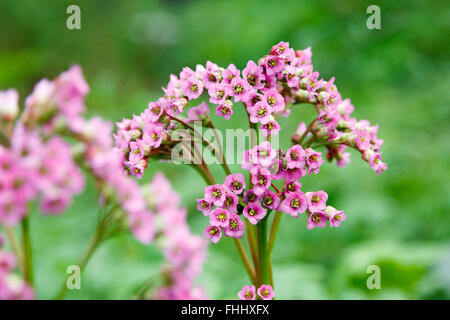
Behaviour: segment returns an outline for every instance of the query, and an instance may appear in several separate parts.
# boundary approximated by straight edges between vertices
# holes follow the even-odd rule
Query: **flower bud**
[[[18,103],[19,97],[17,91],[13,89],[11,89],[4,91],[0,91],[0,120],[4,120],[8,122],[12,121],[17,117],[19,109],[18,108]]]
[[[134,140],[140,138],[141,138],[142,134],[141,130],[135,129],[133,130],[128,131],[129,134],[132,140]]]
[[[306,77],[302,78],[301,77],[300,84],[300,88],[305,90],[307,87],[308,82],[308,78]]]
[[[309,94],[308,91],[301,89],[300,89],[295,92],[295,94],[296,98],[300,101],[306,101],[304,102],[308,101]]]
[[[317,98],[319,102],[323,103],[328,97],[330,95],[325,91],[321,91],[318,96]]]
[[[301,135],[300,135],[296,133],[291,137],[291,141],[295,144],[300,144]]]
[[[325,213],[327,217],[331,217],[334,213],[335,212],[338,210],[336,209],[335,208],[331,206],[327,206],[325,210]]]

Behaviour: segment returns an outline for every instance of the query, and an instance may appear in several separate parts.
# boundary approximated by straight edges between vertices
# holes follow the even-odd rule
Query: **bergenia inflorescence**
[[[242,168],[249,173],[248,182],[242,173],[231,173],[224,157],[220,160],[226,174],[225,180],[220,184],[215,181],[203,159],[197,169],[208,184],[201,199],[197,199],[197,208],[210,220],[203,235],[216,243],[225,236],[240,240],[246,226],[256,225],[260,233],[258,237],[259,241],[265,242],[265,224],[271,212],[286,213],[296,218],[303,214],[307,216],[307,228],[338,227],[346,218],[345,213],[327,204],[328,196],[325,191],[303,191],[299,180],[319,173],[324,160],[331,161],[335,159],[339,167],[343,167],[351,161],[345,149],[352,148],[360,152],[362,157],[378,175],[388,167],[382,162],[380,148],[384,141],[377,137],[378,125],[373,126],[366,120],[361,120],[351,117],[354,108],[349,99],[343,99],[336,86],[334,77],[327,81],[319,77],[311,62],[311,49],[294,50],[284,41],[272,47],[268,54],[257,61],[249,61],[241,72],[233,63],[225,69],[209,61],[205,65],[197,65],[195,70],[185,66],[178,76],[172,74],[162,97],[150,103],[145,111],[119,123],[115,143],[123,155],[123,166],[133,175],[141,179],[151,158],[173,161],[173,152],[180,141],[177,129],[187,129],[194,142],[198,136],[196,129],[190,124],[200,122],[201,126],[215,129],[211,119],[210,104],[217,116],[229,119],[237,108],[243,108],[247,115],[250,129],[259,130],[263,136],[253,138],[249,149],[242,154]],[[289,117],[292,109],[301,104],[313,105],[318,115],[307,125],[302,120],[291,138],[292,145],[285,150],[271,145],[271,138],[281,132],[280,117]],[[267,270],[254,272],[244,256],[243,260],[252,283],[257,285],[260,299],[273,298],[272,286],[260,287],[268,278]],[[254,287],[244,287],[239,296],[250,298],[256,296]],[[267,259],[266,242],[259,245],[259,259]],[[251,250],[255,268],[265,268]],[[245,254],[240,243],[236,242],[242,258]],[[210,143],[201,137],[200,142],[210,148]],[[316,149],[320,147],[326,147],[326,155]],[[209,103],[198,100],[204,95]],[[249,244],[252,248],[253,237],[249,235]]]

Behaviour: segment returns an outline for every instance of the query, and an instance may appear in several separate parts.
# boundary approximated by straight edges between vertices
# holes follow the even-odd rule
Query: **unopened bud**
[[[14,89],[10,89],[5,91],[0,91],[0,119],[9,122],[13,121],[17,116],[18,114],[18,103],[19,97],[17,91]]]

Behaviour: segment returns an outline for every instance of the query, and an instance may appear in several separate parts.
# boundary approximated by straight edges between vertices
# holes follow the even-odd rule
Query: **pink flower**
[[[362,153],[362,158],[367,161],[369,162],[371,168],[376,171],[379,176],[383,171],[387,170],[387,164],[381,161],[381,153],[374,152],[373,150],[367,150]]]
[[[289,44],[290,43],[281,41],[276,45],[275,45],[271,48],[270,53],[272,55],[281,55],[286,54],[286,50],[289,49]]]
[[[222,231],[220,227],[210,225],[206,227],[203,233],[203,235],[207,238],[212,239],[210,240],[214,243],[216,243],[221,239],[222,235]]]
[[[196,76],[196,72],[189,67],[184,67],[180,73],[180,80],[179,82],[175,75],[171,75],[170,80],[168,87],[169,90],[169,87],[178,87],[180,83],[181,84],[183,80],[186,80],[190,78],[190,77],[194,77]]]
[[[203,74],[201,78],[206,88],[209,88],[214,85],[218,83],[221,78],[220,70],[218,66],[215,64],[207,60],[206,69],[202,71],[202,75]]]
[[[250,170],[253,174],[261,167],[266,168],[272,165],[273,160],[277,157],[277,153],[271,146],[270,142],[266,141],[256,146],[249,151],[248,161],[250,165]]]
[[[210,223],[212,226],[221,227],[225,227],[228,225],[231,214],[228,210],[221,208],[215,208],[215,209],[211,211],[209,215],[210,217]]]
[[[154,238],[155,234],[155,227],[152,213],[145,211],[139,211],[133,213],[129,215],[130,221],[130,227],[135,237],[144,244],[148,244],[152,242]]]
[[[143,177],[143,173],[147,166],[147,161],[144,159],[142,159],[136,162],[126,161],[124,164],[128,167],[130,174],[136,177],[136,178],[140,179]]]
[[[251,203],[255,202],[259,200],[259,196],[256,195],[253,190],[249,190],[247,191],[246,191],[243,198],[243,202],[248,204]]]
[[[304,168],[306,164],[306,158],[305,160],[306,153],[303,149],[301,145],[294,145],[287,150],[285,156],[287,164],[287,168],[290,169],[300,168]]]
[[[227,86],[224,84],[216,84],[214,85],[213,85],[209,88],[208,93],[210,97],[209,101],[214,104],[218,104],[223,103],[227,96],[226,94]]]
[[[149,102],[148,107],[148,108],[145,112],[146,118],[147,116],[148,121],[153,122],[154,122],[158,121],[164,111],[164,107],[160,101],[156,101],[158,102]]]
[[[237,206],[239,202],[238,196],[235,193],[231,192],[227,192],[225,198],[225,200],[222,206],[224,208],[231,212],[236,212]]]
[[[295,67],[291,65],[287,65],[283,73],[285,73],[285,78],[288,86],[292,88],[295,88],[299,86],[300,79],[297,75],[297,73],[298,69]]]
[[[270,106],[274,113],[275,112],[281,112],[284,110],[285,106],[285,102],[283,96],[281,96],[276,89],[272,88],[274,89],[269,89],[264,91],[263,101],[267,103],[266,104]]]
[[[228,121],[233,113],[233,103],[230,101],[232,100],[225,100],[224,102],[216,107],[216,115],[220,116],[226,119]]]
[[[0,276],[1,278],[1,274],[6,273],[13,271],[17,264],[17,259],[15,255],[9,252],[2,250],[0,250]]]
[[[316,227],[320,227],[321,228],[325,227],[328,220],[328,218],[325,212],[323,211],[317,211],[319,212],[314,212],[310,214],[308,220],[307,229],[312,229]]]
[[[62,214],[71,203],[71,197],[67,192],[61,191],[60,192],[56,191],[54,192],[48,191],[44,193],[44,194],[40,202],[40,209],[43,214]]]
[[[326,207],[326,202],[328,198],[328,196],[326,192],[322,191],[318,191],[316,192],[310,192],[306,193],[306,197],[308,202],[308,209],[310,212],[314,212],[323,211]]]
[[[245,207],[243,211],[243,215],[248,219],[250,223],[255,224],[257,224],[257,222],[265,217],[267,213],[266,209],[263,208],[259,203],[255,202],[249,204]]]
[[[209,202],[209,203],[213,203],[216,206],[222,206],[224,201],[225,201],[226,190],[224,186],[219,184],[215,184],[217,185],[212,185],[205,187],[205,200]]]
[[[22,279],[14,273],[8,273],[6,274],[0,274],[0,300],[29,300],[34,299],[34,294],[32,288]]]
[[[271,285],[262,285],[258,288],[257,292],[260,297],[264,300],[272,300],[275,295],[275,293]]]
[[[223,228],[225,235],[228,237],[239,239],[243,236],[244,232],[245,225],[244,223],[237,214],[232,214],[229,219],[228,224],[227,226]]]
[[[243,78],[248,84],[256,89],[262,89],[264,86],[263,80],[264,78],[263,74],[263,69],[262,67],[257,65],[254,61],[250,60],[247,64],[246,68],[242,70],[242,76]]]
[[[204,199],[197,199],[197,209],[201,211],[202,211],[203,215],[205,216],[209,216],[210,210],[211,212],[212,204],[207,201]]]
[[[330,222],[330,227],[339,227],[341,222],[345,220],[346,220],[346,216],[344,212],[342,211],[337,210],[333,207],[331,206],[327,206],[325,210],[325,212]]]
[[[232,174],[227,176],[224,184],[228,189],[232,191],[236,194],[241,194],[243,190],[244,190],[246,186],[245,181],[243,174],[239,173],[235,174]]]
[[[295,181],[290,181],[286,180],[285,187],[285,191],[286,193],[300,191],[301,185],[303,185],[299,182]]]
[[[25,122],[35,122],[44,114],[48,112],[50,113],[53,112],[56,107],[54,101],[53,101],[56,90],[56,86],[54,82],[46,79],[42,79],[35,85],[32,94],[28,96],[25,100],[25,109],[23,115]]]
[[[256,289],[254,285],[248,286],[249,285],[244,285],[240,292],[239,290],[238,297],[242,300],[255,300],[256,298]]]
[[[323,163],[323,159],[321,157],[321,152],[317,152],[310,148],[308,148],[304,151],[306,151],[306,161],[308,169],[308,175],[312,172],[317,174],[319,172],[320,168],[320,167]]]
[[[158,148],[161,144],[163,137],[163,130],[162,126],[152,123],[149,122],[144,126],[142,139],[144,143],[150,147]]]
[[[252,182],[254,185],[254,191],[256,195],[260,196],[270,187],[271,183],[271,177],[269,173],[266,174],[262,171],[258,171],[256,174],[252,175]]]
[[[184,95],[190,100],[192,100],[196,99],[202,94],[203,90],[203,85],[201,81],[194,75],[192,75],[184,81],[182,81],[182,87]]]
[[[55,98],[56,103],[60,111],[64,114],[69,117],[78,115],[85,111],[84,98],[89,93],[89,88],[82,74],[81,68],[79,66],[75,65],[68,70],[60,74],[55,81],[56,85]]]
[[[187,113],[188,117],[188,118],[187,122],[191,122],[199,120],[203,120],[207,118],[209,115],[210,109],[209,111],[209,107],[205,102],[201,102],[198,106],[190,108]]]
[[[358,132],[356,137],[355,140],[356,145],[360,151],[363,151],[369,149],[371,145],[370,140],[371,142],[371,138],[369,134],[366,130],[362,130]]]
[[[226,69],[222,71],[223,83],[228,84],[230,84],[234,78],[239,77],[240,73],[240,71],[236,68],[234,64],[230,64]]]
[[[306,168],[296,168],[290,169],[286,168],[288,169],[283,170],[282,173],[286,181],[294,181],[298,180],[307,174],[307,172]]]
[[[272,108],[266,103],[262,101],[260,101],[255,104],[251,109],[249,113],[250,115],[250,121],[254,123],[258,123],[258,122],[262,123],[266,123],[271,120],[272,110]]]
[[[265,136],[277,135],[281,129],[280,125],[272,118],[260,126],[260,128],[264,135]]]
[[[267,75],[274,75],[279,73],[283,70],[284,64],[284,60],[285,59],[280,56],[279,56],[270,55],[265,57],[264,62],[265,60],[265,66]]]
[[[267,208],[272,210],[276,210],[278,207],[280,203],[280,199],[275,193],[270,190],[266,190],[262,196],[261,197],[262,205]]]
[[[227,94],[234,97],[235,102],[243,101],[244,102],[247,100],[252,88],[247,84],[248,83],[239,77],[234,77],[227,89]]]
[[[138,140],[134,142],[132,141],[130,144],[130,148],[129,161],[134,163],[139,161],[145,157],[149,152],[151,148],[147,145],[141,140]]]
[[[284,212],[289,214],[295,218],[299,216],[297,215],[306,211],[308,204],[307,205],[307,200],[305,196],[302,191],[299,191],[295,192],[286,194],[286,198],[281,202],[280,206],[280,210]]]

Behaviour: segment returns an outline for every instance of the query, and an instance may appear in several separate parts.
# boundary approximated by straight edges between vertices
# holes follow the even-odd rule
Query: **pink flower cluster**
[[[215,106],[216,115],[229,119],[237,102],[242,102],[247,110],[251,123],[259,124],[262,132],[267,136],[278,134],[281,128],[277,120],[280,116],[288,116],[293,106],[299,103],[309,103],[315,105],[317,117],[308,129],[302,122],[292,140],[299,142],[300,137],[311,137],[327,146],[327,160],[337,159],[338,166],[345,166],[349,161],[349,153],[344,152],[346,148],[352,147],[361,152],[362,156],[378,174],[387,169],[387,165],[381,161],[380,148],[384,141],[376,137],[378,126],[371,126],[367,120],[358,120],[350,116],[354,109],[349,99],[343,100],[332,78],[328,81],[319,78],[319,73],[312,68],[310,47],[304,50],[292,50],[287,42],[280,42],[271,49],[269,53],[256,63],[250,60],[242,72],[231,63],[226,69],[208,61],[205,66],[198,64],[194,70],[185,66],[178,76],[171,75],[167,87],[163,88],[164,96],[154,102],[150,102],[148,108],[141,114],[130,119],[125,119],[117,125],[119,129],[115,138],[115,142],[125,155],[124,165],[134,175],[141,178],[151,156],[167,153],[171,146],[170,131],[177,125],[172,117],[181,115],[191,100],[197,99],[205,92],[209,98],[209,102]],[[187,112],[186,123],[196,120],[207,120],[209,116],[209,105],[203,102],[197,106],[192,106]]]
[[[72,158],[72,153],[70,145],[59,137],[52,137],[44,141],[35,130],[31,131],[18,123],[12,135],[9,148],[0,146],[0,224],[16,225],[26,213],[28,201],[39,198],[41,212],[49,214],[61,214],[70,204],[73,196],[81,192],[84,187],[84,177]]]
[[[27,203],[37,197],[40,201],[40,208],[43,213],[62,213],[70,205],[73,195],[80,193],[84,187],[84,176],[79,168],[84,168],[94,176],[96,185],[100,192],[102,204],[117,203],[128,215],[130,227],[137,239],[144,243],[150,243],[155,236],[154,215],[149,209],[138,183],[127,174],[123,168],[123,154],[113,146],[112,133],[112,124],[97,117],[86,119],[83,114],[86,108],[83,100],[90,89],[83,77],[80,67],[74,66],[53,80],[44,79],[37,83],[31,95],[26,98],[24,111],[15,123],[12,122],[13,117],[8,118],[9,124],[14,126],[9,138],[9,144],[0,147],[0,222],[11,225],[17,223],[26,213]],[[0,106],[8,105],[11,110],[11,104],[19,102],[10,91],[0,93]],[[68,143],[65,137],[75,142]]]
[[[344,213],[326,205],[328,197],[327,193],[322,191],[302,193],[301,188],[301,183],[297,181],[304,176],[313,173],[318,173],[322,164],[321,154],[308,147],[305,151],[301,145],[294,145],[285,152],[281,150],[274,150],[269,142],[265,141],[249,150],[245,151],[243,157],[242,168],[249,171],[251,175],[251,187],[246,189],[244,177],[241,173],[228,175],[224,184],[209,185],[205,189],[204,198],[197,199],[198,208],[204,215],[209,217],[210,225],[205,228],[204,235],[216,243],[221,239],[223,233],[229,237],[240,238],[243,234],[245,225],[239,217],[240,213],[252,224],[256,224],[272,210],[285,212],[296,218],[302,213],[307,212],[308,216],[308,229],[326,226],[326,222],[330,221],[330,227],[338,227],[346,217]],[[272,182],[284,179],[284,187],[282,191],[278,190]]]
[[[164,269],[163,274],[163,285],[158,288],[153,294],[152,298],[176,300],[206,299],[206,295],[201,287],[195,285],[194,281],[196,276],[201,272],[203,263],[206,258],[207,241],[200,237],[192,234],[186,220],[187,216],[185,208],[180,207],[179,195],[173,191],[169,182],[162,173],[157,173],[151,184],[143,187],[148,204],[156,214],[156,223],[159,227],[156,242],[161,243],[163,251],[167,264]]]
[[[15,255],[8,251],[2,248],[3,244],[3,239],[0,234],[0,300],[29,300],[34,298],[34,294],[30,286],[25,282],[17,275],[14,272],[17,266],[17,259]]]
[[[256,287],[254,285],[248,286],[249,285],[244,285],[240,292],[238,294],[239,299],[244,300],[254,300],[258,297],[263,300],[271,300],[275,297],[275,293],[271,285],[261,285],[256,291]]]
[[[244,176],[240,173],[227,176],[224,184],[211,185],[205,188],[204,198],[197,199],[198,209],[202,211],[204,215],[209,217],[210,224],[204,231],[204,235],[209,238],[215,243],[219,241],[224,233],[228,237],[240,239],[244,233],[245,224],[238,215],[242,213],[238,211],[238,206],[242,207],[239,203],[239,196],[242,197],[242,193],[245,188],[245,183]]]

